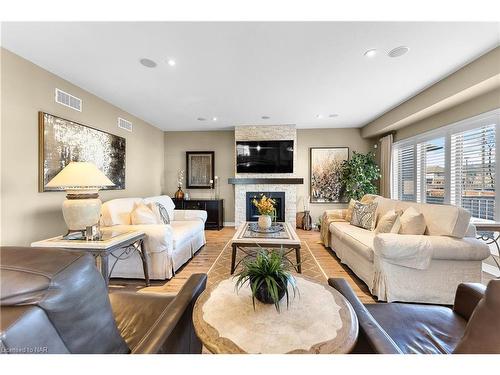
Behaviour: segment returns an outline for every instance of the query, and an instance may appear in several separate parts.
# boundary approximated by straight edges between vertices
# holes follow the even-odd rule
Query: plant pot
[[[272,224],[272,220],[270,215],[260,215],[258,221],[258,226],[262,229],[268,229],[270,228]]]
[[[271,297],[271,296],[268,291],[267,284],[263,283],[256,291],[254,297],[259,301],[265,304],[273,304],[275,303]],[[278,290],[278,300],[281,301],[281,299],[285,296],[287,284],[279,283]]]

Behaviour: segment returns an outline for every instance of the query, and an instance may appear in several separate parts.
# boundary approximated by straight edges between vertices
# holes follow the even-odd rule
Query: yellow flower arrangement
[[[269,198],[264,195],[263,194],[259,200],[258,200],[254,198],[252,202],[253,204],[261,215],[267,215],[274,216],[275,212],[275,208],[274,206],[276,203],[273,199]]]

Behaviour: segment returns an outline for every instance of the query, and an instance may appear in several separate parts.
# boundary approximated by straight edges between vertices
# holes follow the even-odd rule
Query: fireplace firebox
[[[256,208],[252,203],[253,199],[259,199],[263,194],[267,197],[272,198],[276,203],[276,222],[285,222],[285,192],[246,192],[246,221],[258,221],[259,214]]]

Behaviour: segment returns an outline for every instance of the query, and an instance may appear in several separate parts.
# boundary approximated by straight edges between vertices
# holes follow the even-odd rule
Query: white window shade
[[[408,145],[406,146],[395,147],[393,150],[393,164],[392,168],[393,172],[392,191],[391,195],[395,199],[407,201],[415,201],[416,197],[416,183],[415,179],[416,175],[415,164],[415,145]]]
[[[473,217],[482,219],[495,220],[495,180],[496,158],[496,133],[495,124],[491,124],[474,129],[456,133],[451,135],[451,203],[460,206],[470,211]]]
[[[445,137],[440,137],[418,144],[417,148],[418,161],[417,166],[417,201],[435,204],[441,204],[445,203]]]

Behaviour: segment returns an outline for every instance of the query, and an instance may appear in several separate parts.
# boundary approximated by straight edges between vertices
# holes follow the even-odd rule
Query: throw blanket
[[[376,256],[384,259],[384,261],[393,264],[410,268],[423,270],[428,268],[432,259],[433,251],[432,244],[428,236],[422,235],[404,235],[384,233],[375,236],[373,244],[373,249]]]
[[[339,221],[345,221],[345,216],[348,209],[338,209],[336,210],[327,210],[323,213],[321,221],[321,231],[320,229],[321,239],[322,243],[327,247],[331,246],[330,245],[329,227],[332,222]]]

